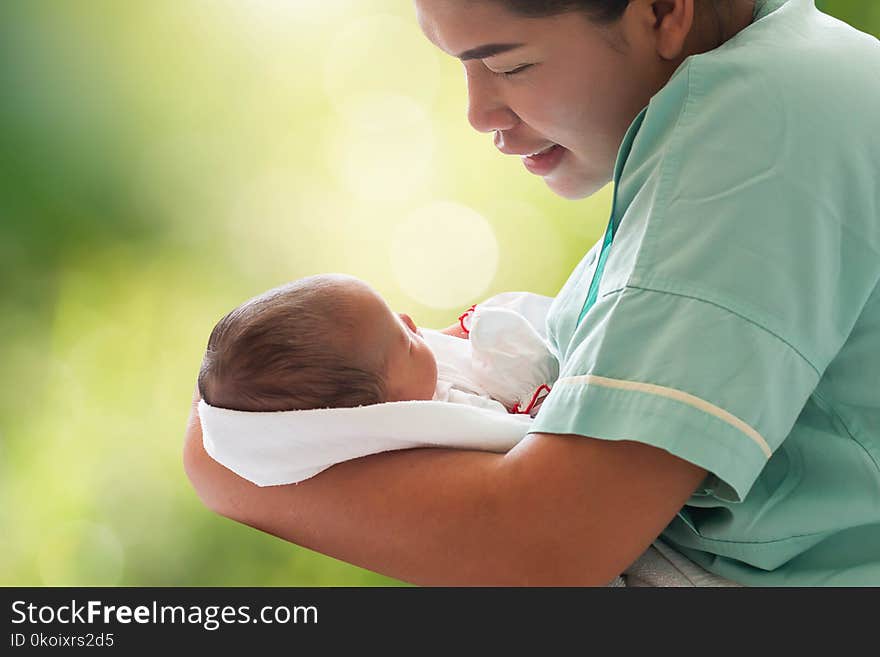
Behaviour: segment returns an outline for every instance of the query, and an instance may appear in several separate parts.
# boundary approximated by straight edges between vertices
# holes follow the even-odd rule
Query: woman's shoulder
[[[729,115],[743,116],[759,129],[761,121],[775,122],[784,118],[794,130],[801,124],[815,131],[815,120],[825,120],[827,113],[833,113],[839,124],[875,123],[880,107],[880,40],[818,10],[812,0],[772,0],[779,7],[771,13],[764,15],[719,47],[687,58],[649,104],[646,122],[669,122],[678,126],[687,123],[680,118],[687,113],[709,115],[719,130],[726,125],[720,119]],[[846,112],[846,121],[839,121],[842,112]]]
[[[880,131],[876,131],[876,116],[880,115],[880,41],[818,11],[810,0],[789,0],[772,13],[761,18],[717,49],[687,58],[664,87],[651,99],[633,143],[626,166],[630,177],[657,172],[663,186],[688,186],[682,192],[691,196],[701,191],[692,187],[708,184],[707,170],[718,173],[719,187],[715,193],[731,190],[757,175],[768,176],[785,185],[786,181],[826,180],[832,192],[846,197],[874,192],[870,178],[880,154]],[[851,180],[840,179],[841,172],[854,170],[861,173]]]
[[[758,119],[773,121],[773,117],[784,118],[792,130],[800,125],[815,130],[817,121],[832,118],[825,114],[834,114],[835,123],[874,123],[880,108],[880,40],[818,10],[812,0],[788,0],[774,12],[764,16],[716,49],[690,57],[682,73],[686,81],[682,89],[673,90],[671,101],[677,103],[676,94],[702,110],[720,114],[747,113]],[[840,121],[840,113],[846,111],[847,122]],[[834,126],[822,125],[826,130]]]
[[[815,34],[783,14],[788,3],[747,30],[762,29],[725,47],[687,59],[666,86],[653,99],[622,150],[622,167],[614,201],[620,227],[598,295],[636,285],[673,294],[686,294],[734,312],[796,346],[814,362],[822,362],[831,335],[852,320],[867,289],[877,281],[876,251],[880,244],[876,180],[880,149],[880,131],[876,131],[876,116],[880,115],[880,49],[867,47],[875,61],[872,68],[859,61],[852,72],[840,75],[827,61],[855,60],[866,40],[818,13],[803,20],[831,31],[812,54],[802,42]],[[838,305],[810,321],[805,321],[804,309],[817,307],[817,290],[829,290],[830,281],[845,288],[825,294]],[[831,41],[839,34],[851,36],[856,46],[837,47]],[[777,36],[772,45],[765,33]]]

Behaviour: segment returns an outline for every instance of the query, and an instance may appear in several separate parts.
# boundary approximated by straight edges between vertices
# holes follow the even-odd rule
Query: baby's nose
[[[414,332],[419,332],[413,320],[408,314],[404,313],[398,313],[404,323]]]

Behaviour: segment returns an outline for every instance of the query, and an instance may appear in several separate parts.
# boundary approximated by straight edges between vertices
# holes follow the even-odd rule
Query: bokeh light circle
[[[415,211],[395,227],[390,244],[390,259],[396,281],[404,292],[420,303],[431,308],[448,309],[461,307],[485,292],[496,274],[498,263],[498,243],[492,227],[485,218],[472,209],[452,202],[437,202]]]

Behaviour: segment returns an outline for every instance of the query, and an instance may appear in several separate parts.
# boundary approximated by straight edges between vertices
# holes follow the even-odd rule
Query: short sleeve
[[[561,359],[560,377],[534,421],[532,432],[577,434],[601,439],[638,441],[659,447],[710,471],[709,493],[734,502],[743,500],[773,453],[787,437],[826,368],[844,343],[878,279],[876,192],[863,176],[853,176],[845,165],[862,162],[859,148],[846,150],[823,133],[804,140],[812,121],[823,120],[828,101],[808,87],[803,98],[773,92],[786,82],[773,67],[751,68],[733,47],[707,58],[691,58],[650,102],[638,130],[620,149],[629,156],[618,163],[612,220],[618,225],[600,281],[596,302],[577,325],[591,277],[570,278],[553,309],[551,333],[557,337]],[[793,112],[798,104],[813,108],[810,116]]]
[[[591,310],[591,329],[571,355],[531,427],[531,432],[574,434],[610,440],[632,440],[656,446],[708,470],[714,476],[709,485],[715,495],[735,502],[743,499],[775,449],[782,443],[819,379],[816,371],[792,348],[766,330],[720,306],[687,296],[630,287],[602,297]]]

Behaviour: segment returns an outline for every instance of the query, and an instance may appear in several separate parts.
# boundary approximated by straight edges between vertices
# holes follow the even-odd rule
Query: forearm
[[[383,453],[339,464],[262,505],[260,518],[246,523],[292,542],[342,560],[408,582],[424,585],[472,585],[504,581],[501,573],[494,571],[504,562],[502,551],[511,547],[507,539],[512,535],[492,487],[500,455],[490,453],[439,449],[418,449]]]
[[[206,506],[225,516],[310,549],[412,583],[427,585],[603,585],[615,577],[651,543],[703,478],[705,472],[652,447],[631,443],[613,443],[582,437],[531,435],[507,454],[445,449],[413,449],[377,454],[339,464],[299,484],[259,488],[213,461],[203,449],[197,417],[191,418],[183,455],[187,473]]]

